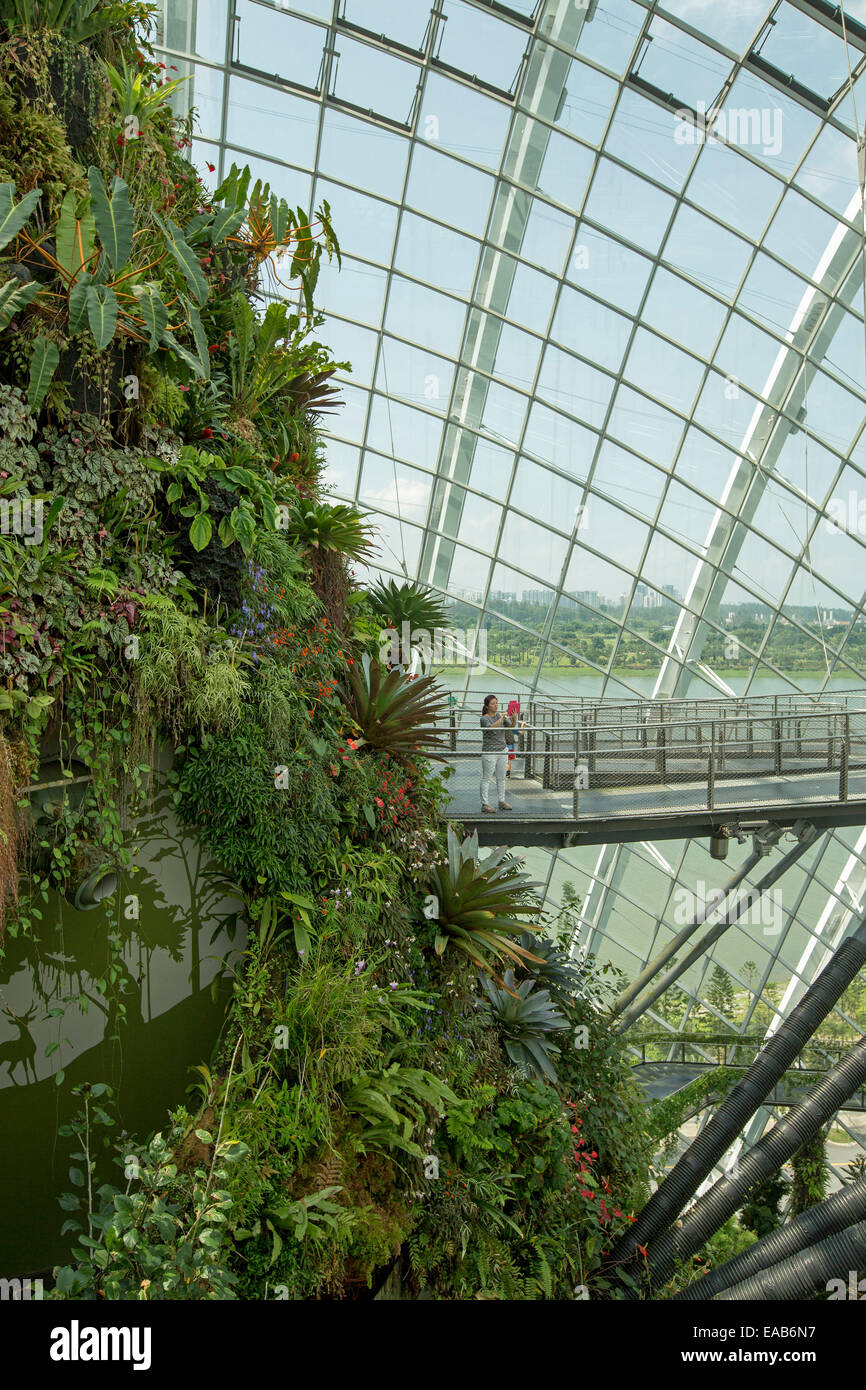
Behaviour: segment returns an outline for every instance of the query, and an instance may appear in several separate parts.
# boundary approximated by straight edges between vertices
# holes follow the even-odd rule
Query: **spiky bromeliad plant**
[[[538,916],[542,904],[526,902],[527,894],[538,886],[520,869],[507,850],[495,850],[482,862],[480,858],[477,832],[461,842],[448,824],[448,860],[434,867],[432,886],[438,905],[436,951],[440,956],[451,943],[479,968],[509,989],[496,973],[494,961],[506,960],[525,967],[527,963],[539,962],[540,958],[512,939],[523,931],[526,924],[521,918]]]
[[[521,945],[538,957],[541,963],[531,967],[531,972],[537,983],[546,989],[560,1002],[567,1002],[580,992],[584,984],[581,973],[574,965],[567,953],[554,941],[527,931],[521,937]]]
[[[550,1059],[551,1054],[559,1055],[559,1050],[548,1039],[548,1035],[568,1029],[569,1024],[553,1005],[548,990],[536,990],[536,980],[525,980],[516,985],[513,970],[505,971],[504,988],[500,988],[482,974],[481,983],[487,997],[486,1004],[496,1019],[502,1035],[503,1044],[510,1059],[523,1070],[541,1080],[557,1081],[556,1071]]]
[[[408,582],[398,585],[392,580],[386,582],[380,579],[370,590],[370,599],[375,613],[385,622],[399,630],[405,621],[413,631],[424,630],[428,632],[444,627],[447,621],[447,614],[444,602],[434,591],[426,586]]]
[[[408,679],[399,669],[389,672],[376,660],[365,657],[363,663],[349,668],[350,690],[338,692],[361,732],[360,743],[388,753],[397,759],[407,759],[419,752],[432,759],[443,760],[437,749],[443,745],[444,738],[434,722],[446,709],[445,697],[432,678]]]

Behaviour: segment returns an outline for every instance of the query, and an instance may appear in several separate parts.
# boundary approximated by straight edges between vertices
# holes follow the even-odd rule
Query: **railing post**
[[[848,797],[848,774],[850,750],[850,717],[847,713],[843,716],[844,730],[840,740],[840,768],[839,801],[846,801]]]
[[[551,773],[552,757],[551,753],[552,743],[552,734],[547,730],[543,731],[544,743],[543,765],[542,778],[542,790],[549,790],[551,782]]]
[[[658,729],[657,738],[657,773],[662,781],[666,781],[666,764],[665,741],[666,733],[664,725],[660,724]]]
[[[457,745],[456,711],[452,706],[449,710],[450,746],[450,752],[456,752]]]
[[[574,752],[575,756],[574,767],[573,790],[573,816],[576,822],[579,817],[580,764],[580,729],[575,729],[574,746]]]
[[[712,811],[714,807],[715,757],[715,723],[713,720],[710,727],[711,732],[710,737],[710,752],[708,762],[707,793],[707,804],[708,810]]]
[[[778,776],[782,775],[782,720],[774,716],[773,725],[774,759],[774,773]],[[773,697],[776,702],[778,697]]]

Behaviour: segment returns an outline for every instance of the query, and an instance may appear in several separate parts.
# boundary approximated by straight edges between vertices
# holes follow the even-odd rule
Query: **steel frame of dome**
[[[727,684],[700,659],[708,633],[725,634],[721,603],[733,588],[769,610],[744,686],[766,671],[797,685],[773,660],[772,640],[786,622],[818,648],[790,596],[808,575],[816,598],[824,686],[840,671],[854,684],[866,676],[849,640],[864,617],[865,587],[846,589],[866,551],[856,527],[840,534],[848,561],[816,559],[830,500],[854,478],[866,489],[866,355],[863,350],[864,224],[862,154],[848,108],[866,107],[866,0],[740,0],[729,8],[706,0],[400,0],[207,0],[164,0],[160,52],[189,82],[202,125],[193,158],[212,160],[219,178],[233,161],[248,161],[294,203],[315,204],[323,187],[392,230],[376,253],[334,209],[351,274],[377,280],[382,308],[353,313],[356,296],[325,276],[326,340],[370,349],[361,386],[344,387],[359,426],[333,424],[332,475],[337,494],[375,512],[401,550],[382,571],[418,578],[454,597],[464,563],[487,570],[471,607],[506,619],[495,586],[499,565],[548,594],[547,610],[536,627],[509,620],[538,640],[538,655],[527,691],[548,688],[547,653],[567,649],[554,635],[554,618],[567,602],[598,616],[572,579],[576,556],[620,570],[627,587],[615,616],[604,614],[614,641],[605,666],[579,655],[605,691],[631,686],[615,665],[643,589],[661,586],[650,557],[657,542],[680,556],[688,581],[670,641],[645,644],[658,656],[655,696],[682,695],[698,672],[719,689]],[[745,1028],[773,973],[791,977],[775,1016],[781,1020],[852,925],[866,887],[866,834],[822,835],[793,882],[782,931],[766,950],[759,984],[738,978],[751,996]],[[673,897],[705,863],[690,845],[595,850],[582,915],[589,950],[613,943],[643,964],[662,940]],[[774,101],[801,140],[793,161],[710,132],[702,112],[725,113],[742,92]],[[438,129],[442,96],[488,114],[499,151],[491,162]],[[398,258],[417,227],[453,249],[469,243],[474,263],[460,288],[443,281],[443,258],[430,257],[423,276]],[[602,505],[643,532],[631,560],[583,533],[586,509]],[[539,523],[528,480],[544,477],[551,489],[546,530],[551,564],[529,568],[513,538]],[[477,229],[458,221],[456,205],[424,203],[424,170],[435,198],[450,177],[459,200],[476,179],[489,191]],[[650,508],[617,492],[605,475],[611,455],[641,469],[659,490]],[[653,236],[622,207],[622,225],[602,215],[607,179],[640,193]],[[402,389],[400,361],[412,354],[452,382],[441,397]],[[574,270],[586,242],[606,249],[632,293]],[[676,304],[698,306],[706,331],[702,346],[658,311],[658,288]],[[817,586],[852,610],[848,634],[828,647]],[[628,881],[636,863],[667,880],[666,898],[649,914]],[[647,352],[694,375],[688,400],[647,372]],[[275,129],[245,134],[240,82],[268,105]],[[573,303],[611,337],[565,342],[563,310]],[[677,489],[709,524],[703,545],[671,520]],[[774,584],[738,562],[751,543],[788,572]],[[545,263],[532,222],[543,215],[562,236],[555,267]],[[645,915],[639,951],[610,928],[614,916],[632,910]],[[391,78],[377,82],[373,70],[398,74],[410,98],[405,120],[386,108]],[[498,510],[489,547],[478,544],[466,513],[477,506]],[[275,149],[283,109],[286,130],[311,125],[305,153]],[[728,459],[726,482],[702,484],[689,450],[702,460]],[[709,72],[704,106],[667,90],[671,72],[688,89]],[[339,121],[367,164],[329,154]],[[356,100],[359,63],[367,63],[378,112]],[[448,34],[489,33],[468,59],[449,43]],[[557,876],[579,857],[565,850],[550,859],[546,883],[555,897]],[[491,77],[498,46],[517,69],[510,87]],[[489,487],[480,449],[502,459],[502,488]],[[579,169],[575,197],[563,198],[557,163]],[[795,436],[804,442],[804,482],[784,456]],[[575,85],[586,96],[585,129],[566,112]],[[696,1008],[718,950],[686,988]],[[747,372],[732,373],[729,346],[749,342]],[[726,246],[731,260],[710,281],[705,255]],[[374,468],[393,464],[393,492],[373,488]],[[512,360],[532,346],[531,377],[518,381]],[[820,456],[821,491],[809,491],[809,448]],[[730,425],[708,396],[734,391]],[[808,36],[794,74],[778,64],[795,51],[798,34]],[[420,521],[403,513],[413,486],[421,489]],[[395,418],[406,410],[408,444],[395,445]],[[724,192],[732,182],[746,190],[723,216]],[[509,431],[502,405],[515,400],[521,423]],[[705,188],[707,166],[722,174],[719,197]],[[669,137],[665,159],[654,146],[653,120]],[[702,231],[687,255],[680,244],[688,226]],[[849,424],[834,438],[833,400]],[[782,539],[773,507],[783,516],[796,542]],[[289,71],[267,74],[258,51]],[[439,437],[426,460],[422,445],[427,429]],[[554,501],[554,487],[569,502],[564,522]],[[644,410],[645,425],[627,426],[628,411]],[[795,245],[796,215],[811,229]],[[847,355],[841,367],[830,354],[837,340]],[[442,346],[446,308],[456,326]],[[513,307],[517,283],[531,311]],[[773,290],[788,311],[773,319]],[[553,422],[553,438],[542,438],[541,418]],[[654,447],[669,431],[668,459]],[[800,535],[784,508],[805,519]],[[395,170],[369,157],[377,147]],[[676,153],[671,123],[685,136]]]

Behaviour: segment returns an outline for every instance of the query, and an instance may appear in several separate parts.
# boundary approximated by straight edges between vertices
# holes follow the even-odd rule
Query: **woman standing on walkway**
[[[489,801],[490,781],[496,779],[499,810],[512,810],[511,805],[505,801],[505,780],[508,756],[508,749],[505,730],[516,724],[516,717],[498,713],[498,697],[488,695],[484,701],[480,723],[482,730],[481,777],[481,790],[482,812],[495,813]]]

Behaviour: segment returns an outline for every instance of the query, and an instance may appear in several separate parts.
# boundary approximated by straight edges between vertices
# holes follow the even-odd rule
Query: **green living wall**
[[[55,901],[101,901],[106,962],[97,992],[122,1044],[129,1000],[123,924],[130,911],[131,828],[152,810],[158,751],[167,749],[169,794],[183,834],[197,836],[241,904],[248,931],[212,1056],[189,1056],[191,1083],[157,1133],[120,1140],[114,1087],[100,1074],[72,1086],[75,1118],[60,1131],[74,1152],[57,1217],[70,1253],[52,1279],[54,1298],[342,1298],[368,1296],[394,1271],[404,1295],[446,1299],[615,1297],[600,1271],[604,1253],[646,1193],[650,1142],[620,1044],[604,1025],[605,981],[591,963],[568,960],[571,913],[551,919],[517,860],[442,829],[446,791],[431,730],[442,701],[435,683],[378,665],[378,635],[384,621],[429,620],[436,601],[411,585],[361,589],[349,566],[374,554],[376,538],[362,516],[323,497],[321,416],[339,405],[333,357],[318,339],[315,280],[322,255],[340,259],[327,204],[308,214],[235,167],[212,194],[186,158],[192,126],[171,114],[174,79],[151,55],[147,5],[0,1],[0,842],[0,949],[51,936]]]

